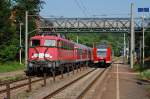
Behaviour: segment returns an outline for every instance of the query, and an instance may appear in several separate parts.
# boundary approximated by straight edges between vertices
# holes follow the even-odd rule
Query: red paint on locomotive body
[[[33,37],[31,37],[30,42],[30,44],[28,56],[28,60],[29,62],[27,70],[28,68],[29,72],[31,68],[35,70],[37,70],[37,68],[41,68],[39,69],[43,70],[43,68],[47,69],[49,68],[56,67],[60,67],[61,65],[70,64],[78,64],[89,63],[93,58],[92,48],[88,47],[84,45],[75,43],[69,40],[59,36],[53,35],[37,35]],[[44,66],[43,65],[44,63]],[[54,65],[55,63],[55,66]]]
[[[38,61],[45,60],[45,59],[51,61],[56,61],[61,60],[66,61],[70,61],[74,60],[74,43],[62,38],[54,36],[42,36],[38,35],[40,36],[35,36],[31,38],[31,47],[29,49],[29,60],[31,60],[31,61],[35,59]],[[37,43],[38,44],[34,46],[33,43]]]
[[[57,46],[57,42],[58,38],[54,36],[42,36],[38,35],[40,36],[35,36],[31,38],[30,43],[29,54],[28,56],[29,60],[37,60],[35,61],[45,60],[45,59],[53,61],[58,59],[57,52],[58,52],[57,49],[58,51]]]

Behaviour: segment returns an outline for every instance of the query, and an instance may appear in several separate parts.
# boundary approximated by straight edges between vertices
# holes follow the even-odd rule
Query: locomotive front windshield
[[[98,49],[97,52],[98,57],[106,57],[106,49]]]
[[[40,46],[40,40],[36,39],[37,40],[32,40],[31,43],[32,48],[33,47]]]
[[[56,46],[56,40],[45,40],[44,45],[45,46],[52,46],[52,47]]]

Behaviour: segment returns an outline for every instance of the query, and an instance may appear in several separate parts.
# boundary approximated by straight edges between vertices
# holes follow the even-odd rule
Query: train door
[[[80,60],[81,62],[83,58],[82,57],[82,53],[83,55],[82,50],[83,49],[79,49],[80,56]]]

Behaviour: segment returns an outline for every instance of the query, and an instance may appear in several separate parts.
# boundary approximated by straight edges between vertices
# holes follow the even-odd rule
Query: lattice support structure
[[[130,32],[130,18],[43,18],[42,20],[41,18],[41,23],[39,27],[43,29],[50,28],[56,32],[60,32],[75,33],[88,33],[95,32],[93,33],[101,32],[105,33],[106,32]],[[141,24],[141,20],[140,18],[136,18],[134,24],[135,22],[135,30],[136,32],[140,32],[142,29]],[[148,20],[150,19],[145,19],[145,27],[147,27],[150,21]]]

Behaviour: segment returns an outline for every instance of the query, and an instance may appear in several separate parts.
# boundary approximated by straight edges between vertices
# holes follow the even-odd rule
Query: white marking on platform
[[[116,75],[117,73],[116,85],[116,99],[120,99],[120,91],[119,88],[120,90],[119,85],[119,78],[118,67],[118,63],[117,65],[117,71]]]
[[[133,75],[137,75],[141,73],[137,73],[125,72],[119,72],[117,73],[119,74],[124,74]],[[116,73],[118,72],[113,72],[111,73]]]

